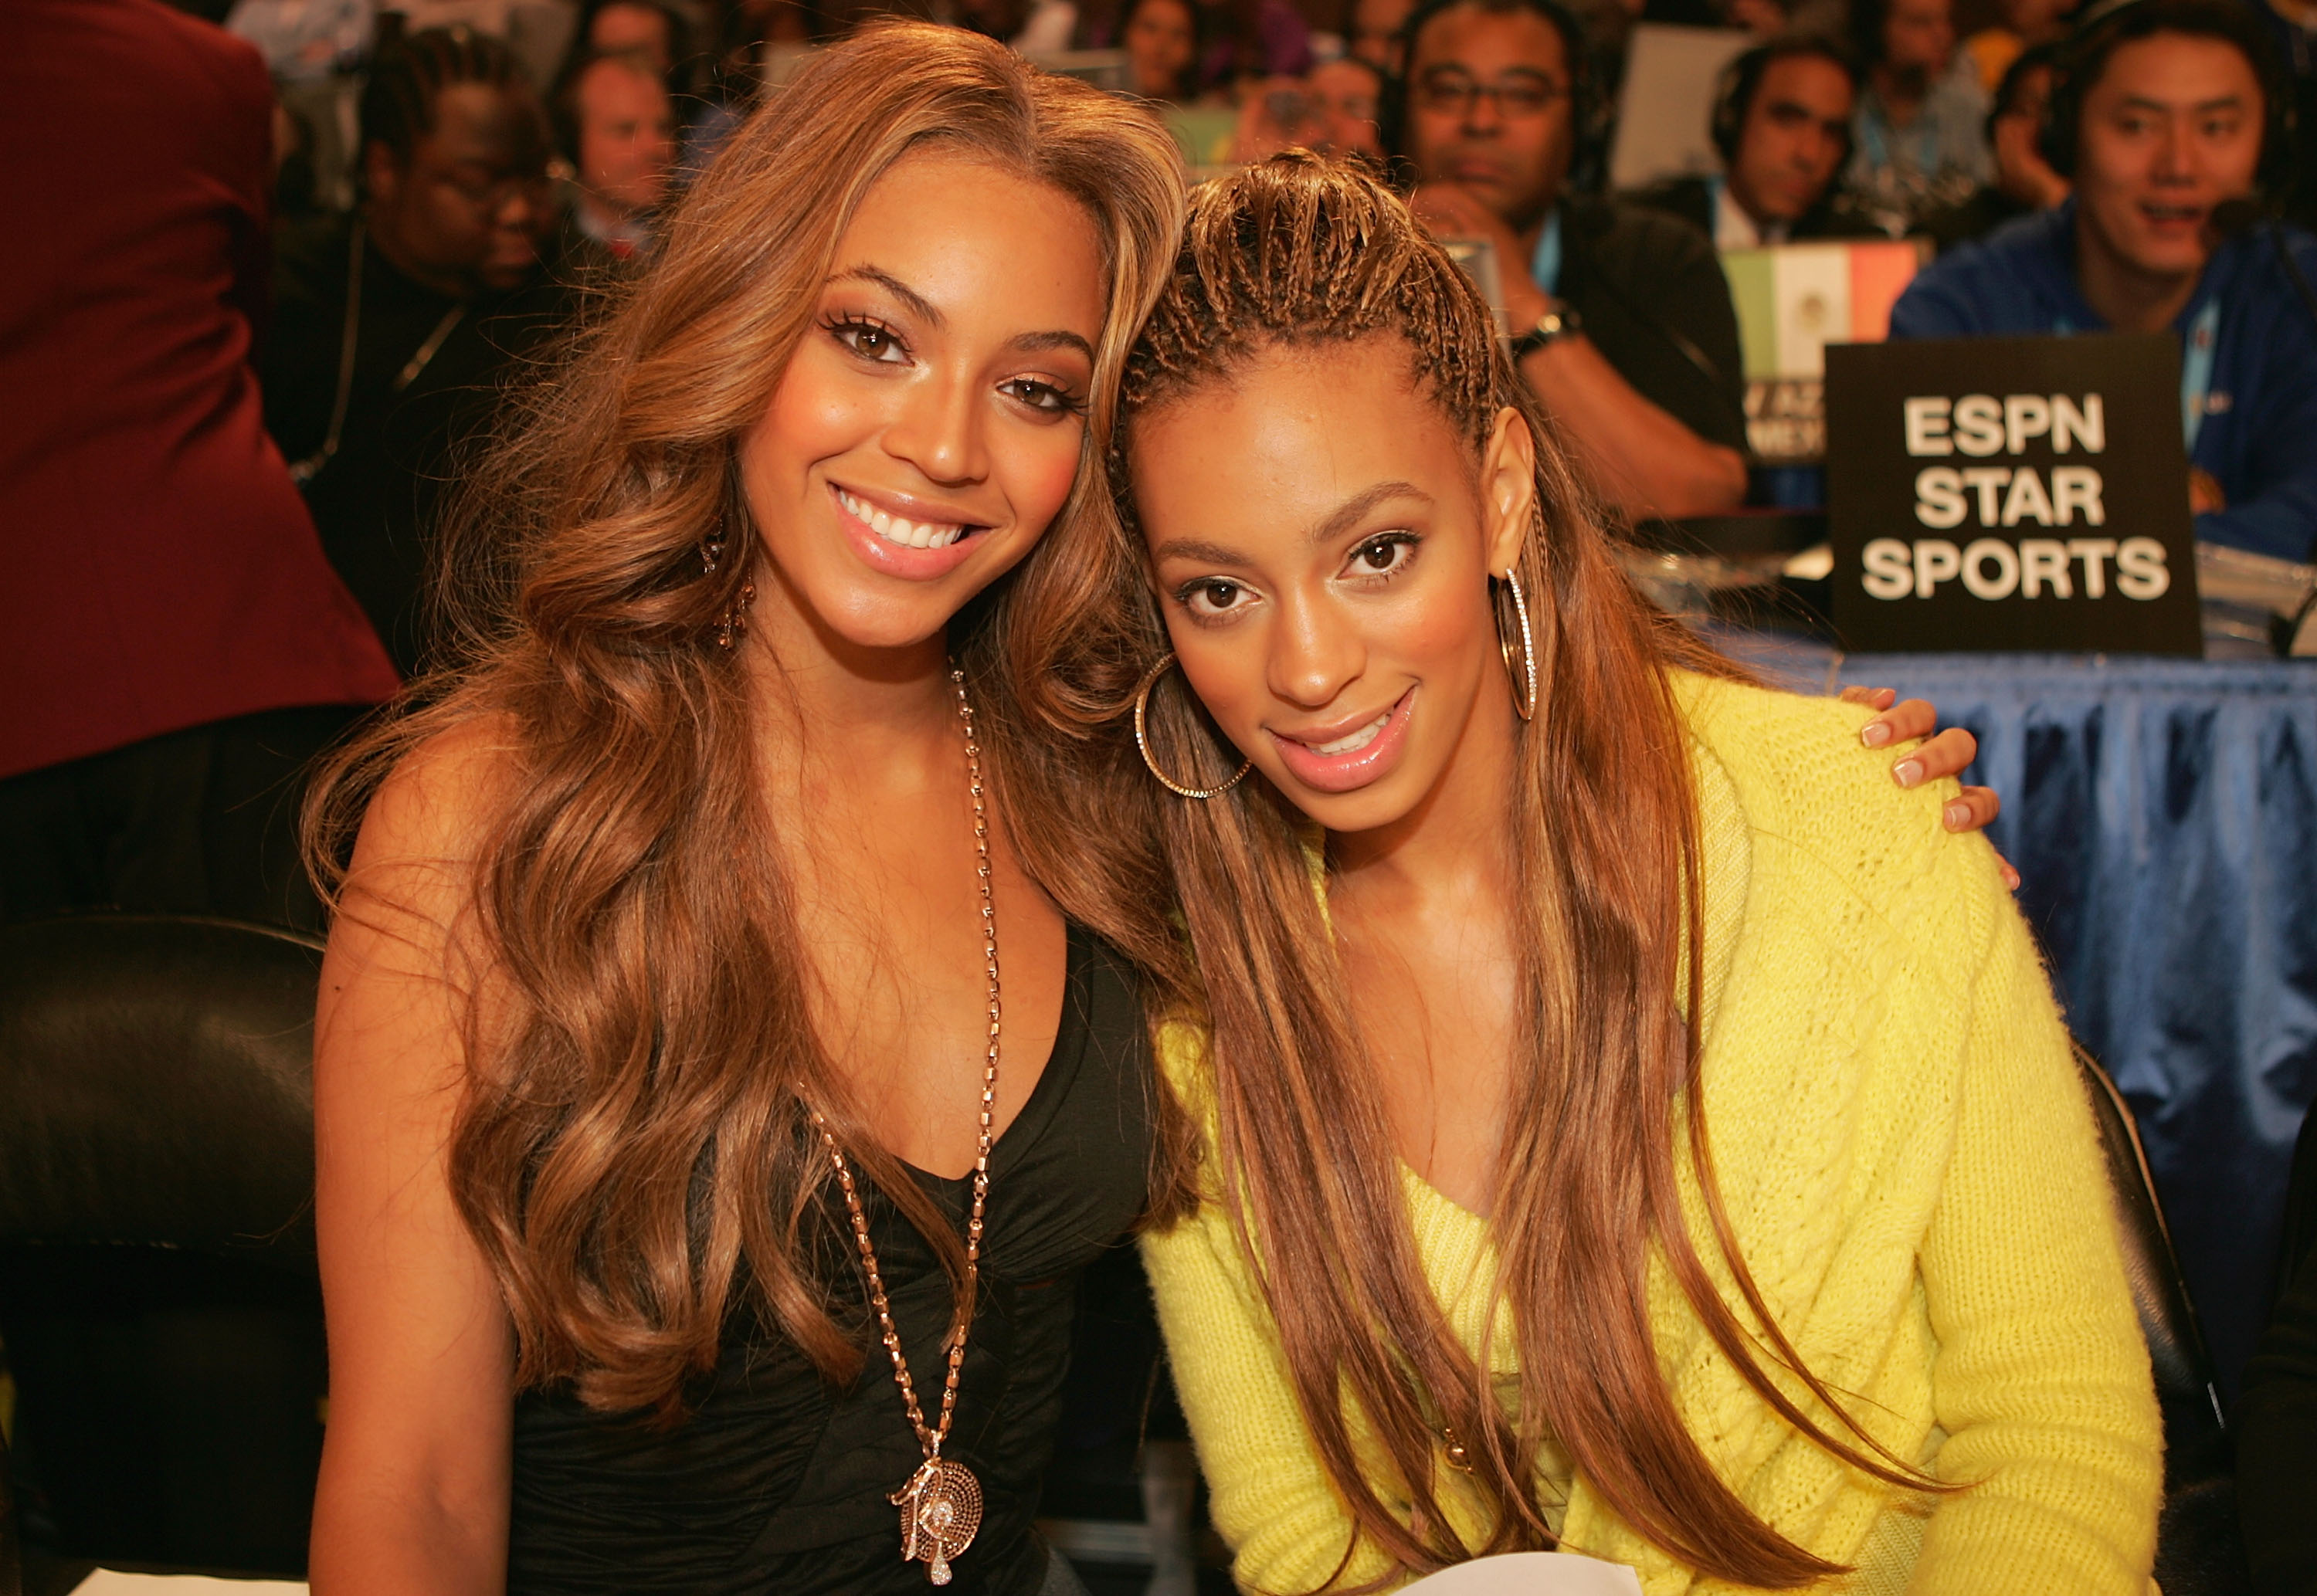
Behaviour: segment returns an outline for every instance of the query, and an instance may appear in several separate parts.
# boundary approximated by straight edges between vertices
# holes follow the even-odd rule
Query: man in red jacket
[[[0,209],[16,226],[0,262],[0,917],[106,905],[314,924],[319,913],[297,875],[294,843],[297,771],[356,713],[394,693],[398,680],[371,628],[325,558],[311,521],[264,424],[251,350],[263,314],[268,261],[271,85],[252,47],[151,0],[8,0],[9,49],[0,52],[0,138],[18,156],[0,166]]]

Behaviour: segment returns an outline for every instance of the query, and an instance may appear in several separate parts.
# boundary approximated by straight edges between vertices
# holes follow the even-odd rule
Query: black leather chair
[[[151,1570],[302,1578],[327,1385],[312,1228],[311,1028],[321,948],[295,933],[210,919],[93,914],[0,928],[0,1334],[19,1393],[10,1472],[26,1560]]]
[[[2209,1356],[2172,1247],[2131,1109],[2098,1061],[2079,1046],[2076,1054],[2104,1146],[2127,1274],[2150,1357],[2164,1426],[2166,1450],[2165,1501],[2160,1523],[2156,1577],[2166,1596],[2233,1596],[2250,1591],[2250,1576],[2237,1518],[2232,1454]]]

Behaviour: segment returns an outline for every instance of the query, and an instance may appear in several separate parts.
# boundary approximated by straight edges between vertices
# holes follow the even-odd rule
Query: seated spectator
[[[301,478],[326,548],[407,675],[425,654],[420,598],[431,561],[428,531],[460,449],[490,421],[500,380],[560,314],[559,299],[542,272],[541,245],[555,225],[544,113],[503,43],[460,29],[414,33],[376,62],[361,102],[362,200],[356,214],[284,240],[276,258],[277,313],[263,365],[267,424]]]
[[[1660,211],[1566,192],[1589,94],[1580,24],[1554,0],[1426,0],[1408,23],[1406,110],[1395,140],[1418,183],[1410,204],[1436,234],[1492,241],[1521,373],[1584,455],[1608,499],[1629,513],[1680,516],[1716,513],[1738,504],[1746,489],[1741,367],[1734,309],[1709,238]]]
[[[647,58],[666,82],[688,55],[688,32],[681,17],[674,10],[653,0],[592,0],[585,11],[576,42],[580,57],[640,53]]]
[[[1128,56],[1130,83],[1134,93],[1149,100],[1167,103],[1186,103],[1196,97],[1195,76],[1201,54],[1200,13],[1193,0],[1130,0],[1119,22],[1119,42]]]
[[[649,58],[638,52],[586,58],[559,89],[553,105],[559,144],[574,170],[574,194],[559,255],[567,270],[584,273],[635,259],[651,247],[651,218],[666,197],[677,150],[672,98]]]
[[[1414,0],[1352,0],[1348,55],[1370,64],[1389,78],[1400,71],[1403,63],[1402,31],[1414,5]]]
[[[1732,60],[1721,76],[1711,116],[1710,136],[1725,165],[1722,174],[1672,179],[1631,195],[1634,201],[1677,215],[1712,237],[1719,249],[1749,248],[1799,240],[1882,236],[1879,227],[1838,205],[1833,185],[1849,156],[1857,82],[1847,59],[1837,46],[1822,39],[1795,35],[1753,47]]]
[[[398,683],[371,627],[328,564],[280,454],[265,435],[250,353],[264,317],[272,85],[254,47],[154,0],[11,0],[0,66],[0,123],[12,147],[36,152],[0,171],[0,204],[37,230],[37,245],[0,253],[0,919],[101,907],[209,914],[320,929],[323,916],[300,868],[296,843],[300,767]]]
[[[1202,92],[1234,90],[1248,81],[1274,77],[1302,77],[1313,64],[1309,25],[1291,0],[1194,0],[1203,13],[1199,29],[1203,40],[1198,85]]]
[[[1999,85],[2023,51],[2038,47],[2056,47],[2067,36],[2069,17],[2075,12],[2080,0],[1999,0],[2003,22],[1972,34],[1964,43],[1964,52],[1972,59],[1984,87],[1999,97]]]
[[[1855,49],[1866,76],[1856,115],[1855,148],[1845,183],[1865,210],[1897,237],[1931,210],[1964,200],[1993,175],[1983,125],[1988,99],[1973,62],[1956,50],[1951,0],[1855,0],[1851,12]]]
[[[1995,166],[1995,179],[1962,203],[1937,211],[1923,218],[1919,230],[1929,236],[1941,253],[1986,235],[2017,217],[2057,205],[2067,198],[2071,186],[2046,160],[2043,147],[2044,128],[2061,46],[2042,43],[2020,54],[2003,76],[1987,123]]]
[[[1382,150],[1376,119],[1382,78],[1366,62],[1348,58],[1317,67],[1307,79],[1272,79],[1244,92],[1230,156],[1239,165],[1258,162],[1293,147],[1328,154],[1357,154],[1381,159]]]
[[[2080,34],[2064,58],[2051,113],[2053,165],[2076,185],[2073,198],[1943,257],[1916,280],[1892,310],[1892,334],[1916,337],[2110,331],[2172,333],[2183,341],[2182,410],[2198,538],[2292,560],[2309,559],[2317,524],[2317,317],[2307,299],[2306,276],[2317,267],[2317,239],[2271,222],[2245,228],[2279,119],[2271,111],[2283,79],[2258,17],[2238,0],[2137,0]]]
[[[1325,148],[1340,153],[1355,153],[1381,159],[1382,156],[1380,125],[1381,104],[1389,79],[1387,71],[1362,57],[1347,57],[1316,66],[1306,78],[1309,94],[1320,108],[1327,128]]]

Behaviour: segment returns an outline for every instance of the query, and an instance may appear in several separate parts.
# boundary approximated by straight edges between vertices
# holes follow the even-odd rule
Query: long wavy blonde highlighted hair
[[[837,1327],[805,1253],[828,1167],[805,1129],[809,1105],[827,1111],[868,1174],[939,1247],[962,1283],[962,1248],[915,1183],[856,1123],[812,1028],[791,899],[759,793],[770,761],[738,654],[716,647],[712,628],[747,581],[759,548],[737,478],[738,440],[763,416],[811,317],[846,225],[878,177],[912,149],[959,150],[1054,188],[1085,208],[1101,238],[1108,293],[1079,478],[1060,521],[1108,504],[1102,469],[1120,367],[1176,250],[1185,199],[1175,146],[1155,119],[1087,86],[1036,72],[999,46],[961,31],[891,23],[872,28],[822,54],[742,127],[675,209],[653,269],[584,334],[578,352],[488,461],[451,534],[450,657],[399,715],[334,762],[309,802],[309,846],[328,886],[369,797],[396,762],[428,737],[487,718],[512,730],[509,773],[481,828],[466,989],[491,994],[466,1014],[468,1082],[448,1157],[454,1199],[496,1274],[517,1333],[517,1385],[567,1384],[598,1408],[678,1410],[688,1378],[712,1366],[729,1315],[752,1307],[836,1378],[858,1368],[859,1350]],[[1069,840],[1080,831],[1046,783],[1018,775],[1030,720],[1012,684],[1035,676],[1045,648],[1070,646],[1105,572],[1058,560],[1039,548],[952,628],[976,698],[1001,815],[1032,872],[1066,908],[1105,928]],[[709,539],[725,544],[712,573],[702,557]]]

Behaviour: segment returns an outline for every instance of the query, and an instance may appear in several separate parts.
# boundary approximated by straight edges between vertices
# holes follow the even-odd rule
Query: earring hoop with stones
[[[1531,621],[1516,571],[1510,567],[1501,577],[1492,579],[1491,605],[1501,655],[1515,689],[1515,708],[1521,720],[1533,720],[1536,707],[1538,682]],[[1517,660],[1500,594],[1508,592],[1519,643]]]
[[[1176,655],[1169,651],[1142,679],[1134,700],[1133,721],[1135,738],[1145,765],[1158,781],[1170,791],[1185,798],[1200,800],[1211,799],[1235,788],[1252,770],[1252,758],[1245,759],[1236,772],[1217,787],[1201,789],[1175,780],[1160,769],[1152,753],[1147,729],[1147,714],[1150,697],[1159,678],[1177,662]]]

